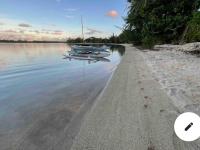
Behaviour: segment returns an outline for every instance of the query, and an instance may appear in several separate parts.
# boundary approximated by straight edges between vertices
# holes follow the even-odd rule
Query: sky
[[[81,37],[81,15],[83,19],[84,30],[84,34],[85,38],[92,37],[110,37],[113,33],[117,35],[121,32],[120,29],[125,24],[123,19],[126,15],[127,0],[0,0],[0,40],[4,39],[7,40],[30,40],[28,41],[37,40],[65,40],[69,38]]]

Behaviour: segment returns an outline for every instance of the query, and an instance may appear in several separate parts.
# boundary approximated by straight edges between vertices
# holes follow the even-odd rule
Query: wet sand
[[[98,99],[87,114],[81,126],[80,131],[73,143],[72,150],[87,150],[91,149],[100,150],[154,150],[198,150],[200,147],[200,139],[193,142],[183,142],[175,135],[173,127],[175,120],[179,114],[184,112],[181,107],[177,106],[155,77],[152,68],[146,62],[144,53],[134,47],[126,46],[126,53],[112,78],[104,93]]]

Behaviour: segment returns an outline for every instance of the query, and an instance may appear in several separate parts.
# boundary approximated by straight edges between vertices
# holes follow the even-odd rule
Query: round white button
[[[178,117],[175,122],[174,127],[175,132],[176,134],[181,140],[186,141],[193,141],[199,138],[200,136],[200,117],[196,114],[191,112],[188,112],[184,113],[178,116]]]

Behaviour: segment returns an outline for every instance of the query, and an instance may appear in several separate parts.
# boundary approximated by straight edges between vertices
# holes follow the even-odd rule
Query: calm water
[[[64,59],[63,54],[71,49],[67,44],[0,44],[0,123],[0,145],[1,149],[9,148],[10,145],[16,145],[20,144],[24,145],[28,144],[20,139],[29,139],[29,142],[35,145],[39,148],[44,146],[45,143],[51,142],[51,138],[62,132],[66,125],[70,123],[71,119],[81,110],[82,106],[88,102],[92,103],[98,94],[101,92],[112,73],[116,68],[120,61],[120,59],[124,52],[123,48],[112,47],[112,54],[108,59],[110,62],[101,61],[88,63],[87,61],[73,60],[71,61]],[[39,129],[35,128],[39,125]]]

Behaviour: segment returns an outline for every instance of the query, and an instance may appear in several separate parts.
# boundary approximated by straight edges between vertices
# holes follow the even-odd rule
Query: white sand
[[[194,55],[188,54],[185,53],[180,51],[176,51],[176,49],[168,50],[164,49],[160,51],[148,51],[143,53],[146,62],[150,67],[155,79],[158,80],[164,90],[168,93],[169,97],[173,100],[174,104],[178,107],[180,111],[194,111],[200,115],[200,62],[200,58]]]

